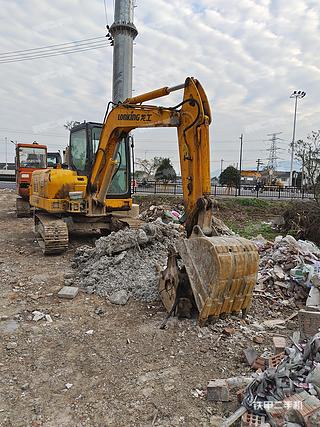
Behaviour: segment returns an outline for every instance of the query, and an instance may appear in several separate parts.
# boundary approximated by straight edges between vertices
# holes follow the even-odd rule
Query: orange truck
[[[16,214],[18,218],[30,216],[31,212],[29,201],[29,190],[32,174],[33,171],[47,168],[47,147],[34,142],[33,144],[16,143],[16,188],[17,192],[16,207]]]

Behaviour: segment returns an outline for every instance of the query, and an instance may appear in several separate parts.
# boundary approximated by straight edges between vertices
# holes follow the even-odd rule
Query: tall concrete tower
[[[117,103],[123,101],[127,98],[132,96],[132,80],[133,58],[133,42],[138,33],[138,32],[133,22],[134,10],[134,0],[115,0],[114,22],[109,30],[114,40],[113,63],[113,95],[112,93],[113,102]]]

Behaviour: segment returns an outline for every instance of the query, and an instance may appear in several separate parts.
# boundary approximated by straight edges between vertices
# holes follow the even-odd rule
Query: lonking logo
[[[151,115],[153,114],[136,114],[133,112],[132,112],[128,114],[118,114],[118,120],[135,121],[139,121],[150,122],[151,120]]]

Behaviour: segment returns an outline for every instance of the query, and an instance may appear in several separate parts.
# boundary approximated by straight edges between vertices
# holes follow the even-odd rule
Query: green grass
[[[245,207],[249,206],[265,208],[270,206],[270,201],[265,200],[256,198],[238,198],[234,200],[235,203],[241,206],[245,206]]]
[[[226,221],[227,225],[236,233],[245,238],[249,239],[255,237],[260,234],[268,240],[273,240],[280,233],[272,229],[271,225],[263,222],[258,222],[248,221],[244,224],[239,225],[239,224],[232,221]]]

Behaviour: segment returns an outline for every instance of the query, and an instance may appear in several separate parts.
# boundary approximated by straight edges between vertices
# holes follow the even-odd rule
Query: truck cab
[[[47,168],[47,147],[44,145],[40,145],[35,142],[31,144],[26,144],[20,143],[16,145],[16,182],[17,198],[16,202],[17,214],[18,217],[30,216],[29,193],[29,188],[33,171]]]

